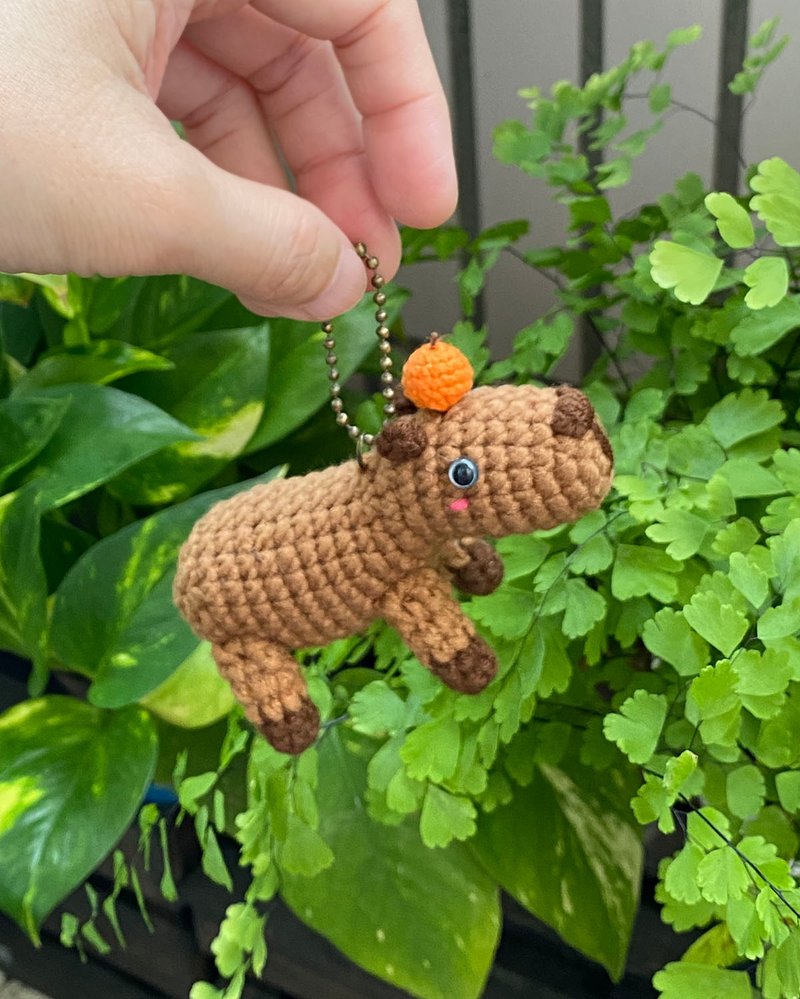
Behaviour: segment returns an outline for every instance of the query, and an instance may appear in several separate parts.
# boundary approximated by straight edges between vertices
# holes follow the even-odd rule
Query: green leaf
[[[738,551],[734,551],[730,556],[728,577],[733,584],[747,599],[754,609],[760,609],[770,593],[769,578],[766,573],[757,565],[753,559]]]
[[[776,606],[769,608],[759,617],[757,628],[758,637],[763,642],[768,642],[797,634],[800,630],[800,596]]]
[[[141,703],[152,713],[173,725],[188,729],[201,728],[212,724],[228,714],[235,702],[230,686],[219,673],[212,656],[209,642],[201,642],[165,682],[141,699]]]
[[[666,51],[668,52],[677,47],[692,44],[702,36],[702,27],[696,24],[685,28],[674,29],[668,34],[666,42]]]
[[[724,904],[730,899],[738,898],[747,891],[750,883],[749,873],[743,862],[729,846],[722,846],[709,852],[698,864],[698,884],[704,898],[715,903]]]
[[[695,305],[702,304],[711,292],[722,270],[723,261],[709,253],[701,252],[675,242],[657,240],[650,255],[652,279],[662,288],[673,289],[676,296],[680,301]]]
[[[668,440],[669,468],[677,473],[708,481],[725,461],[725,453],[715,440],[705,425],[688,425]]]
[[[789,276],[786,261],[780,257],[763,257],[756,260],[746,268],[743,277],[744,282],[750,289],[745,298],[745,302],[753,311],[777,305],[785,296],[788,290]]]
[[[40,554],[40,512],[36,496],[29,487],[0,497],[0,646],[32,661],[34,665],[33,692],[40,693],[46,677],[47,591],[45,573]]]
[[[27,396],[29,400],[52,400],[67,404],[63,418],[39,456],[30,477],[34,482],[43,509],[59,506],[88,492],[148,455],[178,441],[195,439],[196,434],[147,401],[111,387],[85,384],[52,387]]]
[[[24,466],[41,452],[56,431],[69,405],[68,400],[60,399],[19,399],[13,398],[0,400],[0,440],[2,444],[0,455],[0,484],[11,474]]]
[[[420,832],[423,843],[429,848],[446,847],[454,840],[465,840],[474,835],[476,828],[475,818],[476,812],[475,806],[469,798],[453,794],[433,784],[429,784],[422,808],[420,823]]]
[[[634,763],[643,764],[647,762],[655,751],[667,713],[667,700],[662,694],[652,694],[644,690],[638,690],[623,703],[619,712],[606,715],[603,724],[603,730],[607,739],[616,743],[620,749]]]
[[[775,784],[781,806],[789,813],[795,813],[800,811],[800,772],[796,771],[785,771],[775,776]]]
[[[678,585],[675,574],[680,572],[681,564],[668,556],[665,552],[646,546],[619,544],[617,548],[616,558],[612,572],[611,587],[613,596],[619,600],[626,600],[639,596],[651,596],[664,603],[671,603],[676,598]]]
[[[315,324],[278,320],[271,323],[272,351],[265,395],[265,406],[262,418],[248,445],[248,452],[259,450],[284,438],[325,405],[330,399],[328,373],[324,360],[323,335]],[[361,304],[336,320],[337,366],[342,381],[346,381],[375,347],[376,341],[373,315],[374,307],[371,298],[365,297]],[[396,291],[390,297],[386,307],[389,313],[388,324],[397,315],[405,295]]]
[[[110,339],[104,339],[76,346],[57,346],[44,353],[37,362],[15,386],[14,393],[16,397],[43,387],[73,383],[108,384],[121,378],[142,371],[166,371],[174,367],[172,360],[124,342]]]
[[[460,727],[453,719],[445,716],[425,723],[409,733],[399,753],[406,765],[409,776],[417,780],[428,779],[439,782],[452,777],[457,765],[461,741]]]
[[[786,247],[800,246],[800,175],[783,160],[777,156],[760,162],[756,174],[751,178],[750,185],[757,194],[750,200],[751,207],[762,220],[778,245]]]
[[[729,660],[722,660],[717,665],[705,668],[692,682],[690,690],[691,700],[697,707],[702,720],[701,733],[706,743],[730,745],[736,739],[740,722],[741,702],[737,689],[739,679]]]
[[[512,802],[480,817],[474,848],[481,861],[506,891],[538,918],[554,928],[566,942],[604,965],[615,980],[621,977],[638,902],[642,855],[640,832],[632,820],[628,803],[633,784],[617,769],[606,770],[600,782],[595,771],[571,761],[568,766],[538,765],[529,786],[516,790]],[[525,830],[525,848],[520,850],[520,830]]]
[[[566,584],[567,603],[562,624],[563,633],[570,638],[580,637],[588,633],[597,622],[604,619],[607,607],[604,597],[595,590],[591,589],[583,579],[571,579]]]
[[[752,247],[755,237],[752,222],[749,214],[729,193],[711,193],[705,197],[704,204],[717,221],[717,227],[721,237],[731,248],[738,249]]]
[[[764,973],[763,992],[765,999],[779,999],[779,997],[794,997],[800,994],[800,933],[796,925],[782,944],[768,953],[764,966]],[[771,958],[774,963],[774,988],[767,975],[767,963]]]
[[[752,999],[753,993],[747,973],[730,971],[717,968],[711,968],[706,964],[691,963],[682,961],[671,963],[654,975],[653,984],[661,995],[661,999]]]
[[[720,445],[727,450],[737,443],[765,432],[781,424],[784,418],[784,411],[779,401],[770,398],[766,390],[745,388],[740,393],[727,395],[710,409],[705,418],[705,422]]]
[[[524,644],[520,656],[520,665],[521,679],[525,688],[534,685],[538,695],[542,697],[550,697],[554,692],[563,693],[569,685],[572,673],[572,663],[566,651],[561,629],[555,621],[543,621],[538,624]]]
[[[779,341],[788,333],[800,326],[800,301],[796,298],[785,298],[775,305],[752,313],[741,320],[731,330],[730,339],[737,354],[743,357],[761,354]]]
[[[754,459],[742,457],[729,459],[721,468],[719,474],[729,485],[733,496],[737,499],[747,497],[774,496],[785,491],[782,484],[772,472],[762,466]]]
[[[791,493],[800,493],[800,451],[794,448],[786,450],[779,450],[774,454],[773,459],[776,474]]]
[[[541,174],[540,162],[550,150],[550,140],[543,131],[527,129],[522,122],[511,120],[502,123],[494,130],[493,154],[502,163],[513,165],[526,172],[537,176]]]
[[[282,893],[287,903],[303,921],[325,936],[361,967],[401,989],[426,999],[476,999],[482,993],[498,940],[500,916],[496,884],[460,843],[433,851],[424,846],[415,823],[386,826],[371,821],[363,805],[366,782],[366,760],[372,749],[363,742],[331,730],[319,745],[319,785],[320,833],[331,846],[335,859],[331,866],[312,879],[285,875]]]
[[[648,93],[648,100],[650,109],[653,114],[659,114],[664,111],[670,106],[671,100],[671,88],[669,84],[663,83],[658,83],[652,85]]]
[[[752,649],[746,649],[737,654],[734,665],[738,678],[736,688],[744,706],[757,718],[768,719],[779,713],[785,700],[787,688],[793,673],[788,654],[777,649],[767,649],[762,653]]]
[[[355,730],[364,734],[378,736],[395,733],[408,725],[408,711],[405,701],[383,680],[369,683],[356,693],[350,703],[349,713]]]
[[[126,388],[161,408],[196,433],[200,439],[180,442],[140,462],[116,478],[110,487],[114,494],[135,505],[154,506],[177,502],[189,497],[246,448],[261,419],[265,406],[265,386],[268,374],[270,347],[269,325],[212,332],[199,332],[166,348],[164,353],[173,371],[140,374],[126,381]]]
[[[733,814],[741,818],[746,818],[756,814],[764,804],[766,789],[765,780],[760,770],[755,766],[748,764],[736,768],[727,775],[726,788],[728,807]]]
[[[156,735],[146,713],[134,707],[110,714],[70,698],[53,696],[24,702],[0,716],[0,851],[4,859],[0,869],[0,908],[9,913],[34,940],[38,939],[38,927],[50,911],[87,877],[113,847],[132,820],[153,772],[157,748]]]
[[[280,853],[279,862],[284,873],[313,877],[330,866],[334,861],[334,855],[330,847],[319,833],[297,817],[293,812],[288,815],[287,834]]]
[[[63,664],[94,678],[89,697],[100,707],[116,707],[133,702],[158,687],[196,652],[199,642],[174,606],[171,591],[177,553],[195,521],[216,502],[252,485],[251,481],[200,495],[138,522],[99,542],[86,552],[65,577],[56,594],[52,615],[51,638],[53,651]],[[276,469],[256,481],[263,482],[275,477]]]
[[[780,591],[786,598],[792,598],[800,594],[800,520],[795,519],[786,525],[780,536],[770,539],[769,546],[774,564]]]
[[[190,991],[190,999],[223,999],[223,991],[205,982],[197,982],[192,987]]]
[[[188,777],[179,782],[175,781],[178,790],[179,800],[182,807],[191,813],[195,813],[198,800],[206,795],[216,783],[217,777],[216,771],[209,771]]]
[[[663,876],[664,886],[669,894],[676,900],[689,904],[694,904],[701,899],[701,894],[698,886],[697,875],[699,865],[705,854],[699,845],[688,840],[683,847],[670,861]]]
[[[715,552],[723,556],[730,556],[734,553],[747,553],[760,538],[760,533],[749,519],[742,517],[724,527],[717,535],[712,546]]]
[[[505,585],[488,595],[472,601],[468,606],[470,615],[476,622],[484,624],[497,638],[514,639],[522,637],[530,628],[536,608],[536,602],[531,592],[515,586]]]
[[[651,652],[673,665],[678,673],[683,676],[694,676],[709,662],[709,647],[706,641],[690,628],[682,612],[663,607],[651,620],[645,623],[642,636],[645,645]]]
[[[496,546],[498,553],[502,556],[504,567],[504,580],[509,581],[528,575],[536,570],[550,552],[549,544],[543,539],[526,535],[518,535],[499,539]]]
[[[583,226],[591,223],[601,225],[611,221],[612,217],[608,199],[601,196],[588,196],[586,197],[576,197],[568,202],[571,223],[570,228],[579,229]]]
[[[202,869],[211,881],[231,891],[233,887],[231,877],[226,864],[215,833],[213,829],[208,827],[201,860]]]
[[[647,536],[658,543],[667,544],[666,553],[673,559],[684,560],[697,553],[713,529],[709,521],[685,510],[669,509],[658,515],[658,523],[650,525],[646,530]]]
[[[726,656],[730,655],[739,644],[747,631],[748,625],[747,618],[731,605],[723,604],[718,595],[712,592],[697,592],[683,610],[684,616],[691,627]]]
[[[730,837],[730,823],[726,816],[713,807],[704,806],[689,813],[687,820],[687,835],[689,841],[695,843],[707,851],[718,848],[725,843],[725,837]],[[714,828],[709,823],[713,824]]]

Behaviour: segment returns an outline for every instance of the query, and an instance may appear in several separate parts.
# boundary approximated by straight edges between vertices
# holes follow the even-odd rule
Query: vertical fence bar
[[[741,67],[746,52],[749,16],[749,0],[723,0],[720,39],[720,51],[717,93],[717,129],[715,135],[713,170],[713,182],[715,190],[737,194],[740,177],[739,155],[741,150],[743,101],[741,96],[730,92],[727,85]]]
[[[604,0],[581,0],[580,15],[580,63],[579,68],[581,85],[585,83],[594,73],[602,72],[604,65]],[[590,138],[585,131],[579,138],[580,150],[587,158],[593,170],[602,160],[602,151],[588,149]]]
[[[452,94],[452,114],[455,154],[459,178],[459,197],[458,220],[462,227],[473,237],[481,230],[481,214],[480,188],[477,147],[476,105],[471,0],[447,0],[447,13],[450,75]],[[485,300],[482,292],[476,299],[473,319],[477,328],[483,326],[485,318]]]
[[[580,9],[580,55],[579,66],[580,78],[582,85],[595,73],[602,72],[604,65],[604,0],[581,0]],[[592,333],[588,322],[585,318],[581,323],[580,352],[579,364],[582,373],[586,373],[598,358],[600,354],[600,347]],[[593,172],[602,161],[602,150],[589,150],[590,136],[586,131],[579,136],[579,149],[586,157]],[[598,289],[588,289],[586,295],[591,296],[597,293]]]
[[[448,0],[447,9],[450,72],[452,91],[452,112],[455,150],[459,176],[460,196],[458,215],[460,224],[474,237],[481,229],[481,220],[474,78],[474,60],[470,0]]]

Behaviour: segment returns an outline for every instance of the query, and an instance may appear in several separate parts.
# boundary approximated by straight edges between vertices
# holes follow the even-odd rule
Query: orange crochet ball
[[[403,368],[401,384],[406,397],[418,407],[444,412],[456,403],[473,387],[474,373],[470,362],[458,348],[438,338],[438,334],[432,334],[429,342],[416,349],[409,357]]]

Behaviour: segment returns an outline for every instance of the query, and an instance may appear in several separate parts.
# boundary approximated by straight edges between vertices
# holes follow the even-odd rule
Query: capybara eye
[[[448,476],[451,483],[458,488],[464,489],[474,485],[478,481],[479,475],[478,467],[475,462],[468,458],[464,457],[460,457],[451,463],[448,470]]]

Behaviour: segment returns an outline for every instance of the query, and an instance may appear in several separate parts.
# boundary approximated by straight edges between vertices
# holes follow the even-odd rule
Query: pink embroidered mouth
[[[465,496],[452,501],[449,505],[450,509],[455,512],[462,512],[469,508],[469,501]]]

